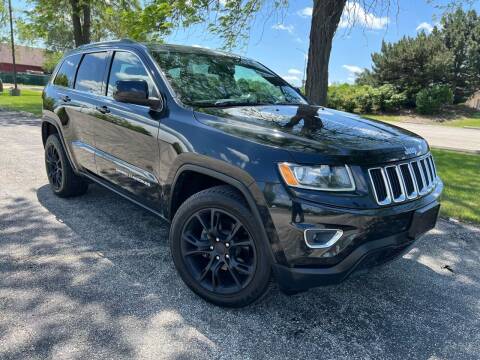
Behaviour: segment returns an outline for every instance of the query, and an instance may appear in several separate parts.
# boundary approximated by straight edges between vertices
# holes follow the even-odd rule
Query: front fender
[[[285,264],[286,262],[283,251],[279,245],[279,240],[272,221],[268,207],[262,192],[252,177],[245,171],[228,163],[208,157],[203,155],[190,153],[185,153],[179,155],[175,160],[170,170],[165,187],[165,198],[167,206],[167,212],[166,217],[171,218],[176,184],[183,172],[190,171],[209,176],[232,186],[242,193],[259,225],[263,225],[262,230],[264,241],[268,242],[271,253],[272,260],[276,263]]]

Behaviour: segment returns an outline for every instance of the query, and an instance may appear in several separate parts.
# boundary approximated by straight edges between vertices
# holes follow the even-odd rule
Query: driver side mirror
[[[116,101],[124,103],[129,103],[139,105],[150,106],[151,110],[157,111],[161,111],[163,107],[163,103],[161,99],[155,98],[149,98],[148,89],[148,83],[144,80],[120,80],[116,82],[116,90],[113,94],[113,97]]]

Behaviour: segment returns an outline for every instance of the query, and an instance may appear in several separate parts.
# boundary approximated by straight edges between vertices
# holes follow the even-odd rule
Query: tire
[[[197,193],[186,200],[177,211],[172,222],[169,240],[174,263],[181,277],[188,287],[202,298],[217,305],[227,307],[244,307],[262,298],[268,290],[271,276],[271,264],[267,244],[260,229],[262,225],[257,222],[242,197],[235,189],[229,186],[217,186]]]
[[[47,139],[45,146],[45,163],[47,175],[51,188],[55,195],[62,197],[70,197],[82,195],[88,190],[88,183],[81,177],[75,174],[72,168],[57,134],[52,134]]]

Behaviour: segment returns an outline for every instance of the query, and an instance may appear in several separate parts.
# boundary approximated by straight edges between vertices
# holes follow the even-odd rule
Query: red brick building
[[[16,58],[16,68],[17,72],[43,72],[42,68],[44,61],[44,49],[24,46],[16,46],[15,54]],[[13,72],[13,68],[11,50],[11,45],[7,43],[0,43],[0,72]]]

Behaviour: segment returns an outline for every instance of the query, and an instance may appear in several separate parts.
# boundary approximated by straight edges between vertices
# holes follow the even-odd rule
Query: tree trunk
[[[314,4],[311,25],[306,84],[305,88],[307,97],[311,103],[321,105],[326,105],[327,100],[328,82],[328,68],[333,38],[337,29],[342,13],[347,0],[314,0]]]
[[[91,36],[90,32],[91,26],[91,6],[90,2],[85,1],[82,7],[83,7],[83,31],[82,29],[84,43],[86,44],[90,43]]]
[[[77,47],[84,44],[84,39],[82,31],[82,26],[79,13],[80,9],[79,8],[78,0],[70,0],[71,5],[72,9],[72,16],[73,32],[75,44],[76,48]]]

